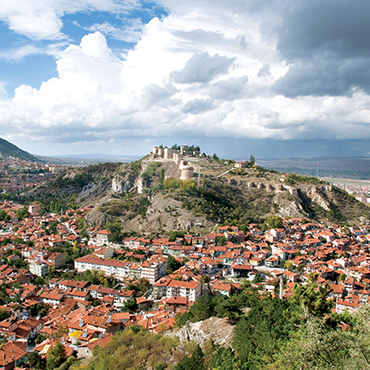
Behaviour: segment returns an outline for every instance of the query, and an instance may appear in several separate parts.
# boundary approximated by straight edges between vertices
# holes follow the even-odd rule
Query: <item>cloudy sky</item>
[[[259,157],[334,155],[368,155],[370,134],[370,2],[366,0],[185,0],[157,0],[150,2],[133,0],[0,0],[0,136],[35,154],[109,153],[114,154],[145,154],[154,144],[195,143],[208,152],[240,157],[247,156],[252,152]]]

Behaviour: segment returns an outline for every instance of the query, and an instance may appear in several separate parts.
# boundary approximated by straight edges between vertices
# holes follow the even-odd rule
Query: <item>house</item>
[[[9,370],[13,369],[19,365],[23,362],[27,355],[26,350],[27,344],[23,342],[15,342],[11,341],[6,343],[1,347],[0,352],[0,370]]]
[[[170,299],[169,297],[166,301],[167,310],[175,312],[179,310],[188,310],[189,306],[189,299],[186,297],[171,297]]]
[[[254,272],[254,268],[250,265],[240,264],[236,264],[231,266],[231,274],[234,276],[247,277],[251,274],[250,273]]]
[[[111,238],[111,232],[107,230],[101,230],[96,233],[96,237],[97,241],[101,243],[101,244],[108,243],[110,242]]]
[[[230,284],[219,282],[221,281],[217,281],[213,286],[213,291],[221,294],[226,296],[230,296],[232,291],[232,287]]]
[[[279,266],[279,262],[280,260],[278,256],[273,256],[275,255],[268,257],[265,261],[265,266],[268,267],[275,267]]]
[[[47,304],[53,305],[54,307],[59,306],[59,305],[64,297],[64,295],[63,294],[55,293],[43,292],[39,297],[41,302]]]

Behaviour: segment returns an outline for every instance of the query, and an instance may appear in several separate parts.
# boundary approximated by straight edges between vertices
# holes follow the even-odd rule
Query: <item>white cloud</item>
[[[23,45],[23,46],[4,51],[0,51],[0,59],[16,61],[19,61],[25,57],[29,55],[33,55],[42,53],[40,49],[33,45]]]
[[[293,97],[275,94],[274,86],[293,66],[287,63],[277,49],[276,27],[282,15],[263,0],[258,2],[232,1],[227,3],[220,1],[163,1],[170,14],[161,20],[155,18],[142,27],[140,39],[124,58],[118,59],[110,50],[102,33],[119,36],[119,30],[104,23],[93,26],[100,31],[84,36],[80,44],[56,51],[58,77],[45,81],[38,90],[22,85],[16,91],[13,99],[0,102],[0,127],[10,127],[7,135],[27,134],[32,139],[49,137],[49,141],[82,142],[126,138],[180,135],[217,136],[284,139],[370,138],[369,122],[370,98],[362,89],[354,88],[349,96],[318,96],[312,95]]]
[[[65,14],[72,14],[78,12],[95,11],[116,12],[114,13],[126,12],[130,9],[137,6],[137,0],[118,1],[112,0],[80,0],[76,1],[66,0],[2,0],[0,3],[0,19],[8,24],[10,29],[15,32],[36,40],[43,39],[58,39],[65,36],[60,33],[63,24],[60,18]]]
[[[107,36],[113,39],[119,40],[131,43],[135,43],[139,41],[141,37],[142,31],[144,25],[140,19],[127,19],[123,21],[123,27],[117,27],[107,22],[104,22],[100,24],[96,23],[89,27],[84,28],[92,32],[98,31]]]

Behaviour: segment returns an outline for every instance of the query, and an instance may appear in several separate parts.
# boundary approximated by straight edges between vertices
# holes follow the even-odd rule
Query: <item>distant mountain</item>
[[[370,179],[370,157],[333,157],[327,156],[325,157],[297,158],[271,158],[269,159],[257,158],[256,163],[263,167],[277,170],[283,172],[292,173],[296,172],[299,174],[307,176],[316,176],[317,174],[321,177],[335,177],[361,179]]]
[[[0,138],[0,159],[9,158],[17,158],[19,159],[32,161],[39,162],[40,160],[34,156],[27,152],[19,148],[13,144],[5,140]]]

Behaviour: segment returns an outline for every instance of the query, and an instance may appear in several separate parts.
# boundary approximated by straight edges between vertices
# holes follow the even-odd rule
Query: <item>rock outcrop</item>
[[[181,328],[173,331],[167,334],[171,337],[178,337],[181,343],[192,341],[196,341],[201,347],[211,339],[215,344],[226,347],[228,346],[231,347],[234,330],[235,326],[229,323],[228,319],[224,318],[212,317],[206,320],[194,323],[189,322]]]
[[[129,174],[125,174],[124,176],[118,174],[116,175],[115,175],[112,181],[112,188],[113,192],[125,192],[129,191],[134,187],[135,183],[135,178],[133,175]]]

